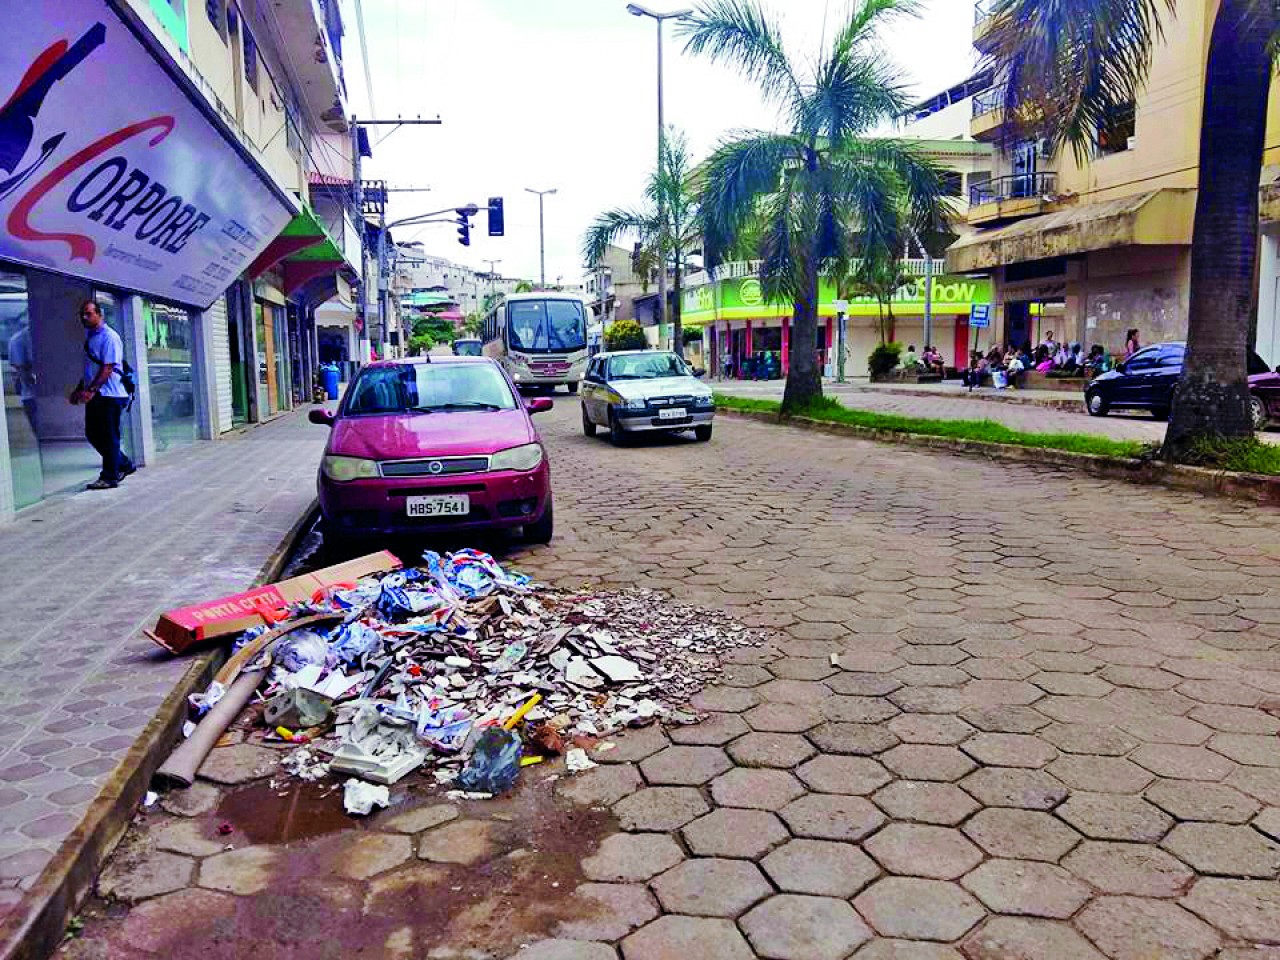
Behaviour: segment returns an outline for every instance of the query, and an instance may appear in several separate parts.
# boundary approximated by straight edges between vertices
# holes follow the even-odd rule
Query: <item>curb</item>
[[[226,657],[225,646],[201,654],[193,661],[101,788],[80,821],[30,889],[0,927],[0,956],[6,960],[42,960],[52,955],[62,941],[66,926],[93,886],[99,870],[124,833],[150,785],[151,778],[179,738],[188,695],[205,687]],[[319,509],[318,500],[313,499],[264,563],[250,588],[277,580],[293,551],[314,521]]]
[[[1199,467],[1066,451],[887,431],[802,417],[784,418],[777,414],[742,411],[719,407],[716,415],[808,430],[815,432],[1002,460],[1074,469],[1096,477],[1157,486],[1266,505],[1280,505],[1280,477],[1223,471]]]
[[[1056,397],[1034,397],[1035,390],[1020,390],[1012,395],[1007,391],[993,393],[961,392],[953,393],[907,388],[883,387],[852,387],[853,391],[860,393],[883,394],[929,398],[958,399],[1001,403],[1013,405],[1033,406],[1079,413],[1084,409],[1083,394],[1079,400]]]

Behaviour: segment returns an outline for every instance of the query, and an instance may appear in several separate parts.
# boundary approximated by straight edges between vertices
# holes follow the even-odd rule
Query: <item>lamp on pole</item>
[[[634,16],[651,18],[655,21],[657,30],[658,152],[658,172],[661,176],[665,152],[665,130],[663,84],[663,21],[670,19],[681,19],[693,13],[692,8],[662,13],[637,3],[629,3],[625,9]],[[659,304],[659,324],[662,337],[666,335],[668,320],[667,287],[667,258],[665,238],[659,235],[659,258],[660,262],[658,282]],[[658,205],[659,222],[665,228],[666,221],[665,200],[659,190]],[[683,345],[677,345],[677,350],[681,350]]]
[[[548,195],[553,195],[557,193],[557,189],[550,189],[541,191],[530,188],[525,188],[526,192],[537,195],[539,200],[539,223],[540,245],[540,288],[546,288],[545,249],[544,208],[544,198]]]

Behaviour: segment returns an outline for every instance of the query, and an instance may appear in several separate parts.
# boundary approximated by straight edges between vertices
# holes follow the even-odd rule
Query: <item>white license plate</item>
[[[470,511],[469,495],[461,494],[459,495],[413,496],[407,498],[407,516],[415,518],[425,518],[445,516],[467,516]]]
[[[666,408],[659,411],[658,415],[660,420],[676,420],[685,419],[687,415],[685,408]]]

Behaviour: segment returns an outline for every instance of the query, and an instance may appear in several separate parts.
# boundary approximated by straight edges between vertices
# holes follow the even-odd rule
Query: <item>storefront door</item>
[[[197,439],[195,415],[193,378],[193,322],[190,314],[184,309],[146,302],[146,338],[153,432],[157,453],[194,443]]]
[[[257,338],[257,348],[259,408],[264,419],[277,409],[277,389],[274,341],[274,325],[273,308],[258,299],[255,303],[255,318]]]

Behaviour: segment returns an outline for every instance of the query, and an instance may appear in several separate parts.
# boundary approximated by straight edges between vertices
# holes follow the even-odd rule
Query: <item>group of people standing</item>
[[[1028,371],[1067,377],[1083,377],[1090,379],[1114,368],[1116,362],[1101,343],[1092,345],[1086,354],[1081,343],[1059,343],[1051,330],[1034,350],[1028,340],[1019,347],[1011,345],[1003,350],[997,346],[984,355],[978,351],[972,351],[969,365],[962,373],[962,380],[969,389],[979,386],[989,377],[995,389],[1016,389],[1023,384]],[[1139,332],[1135,327],[1127,331],[1122,360],[1126,360],[1141,348]]]

